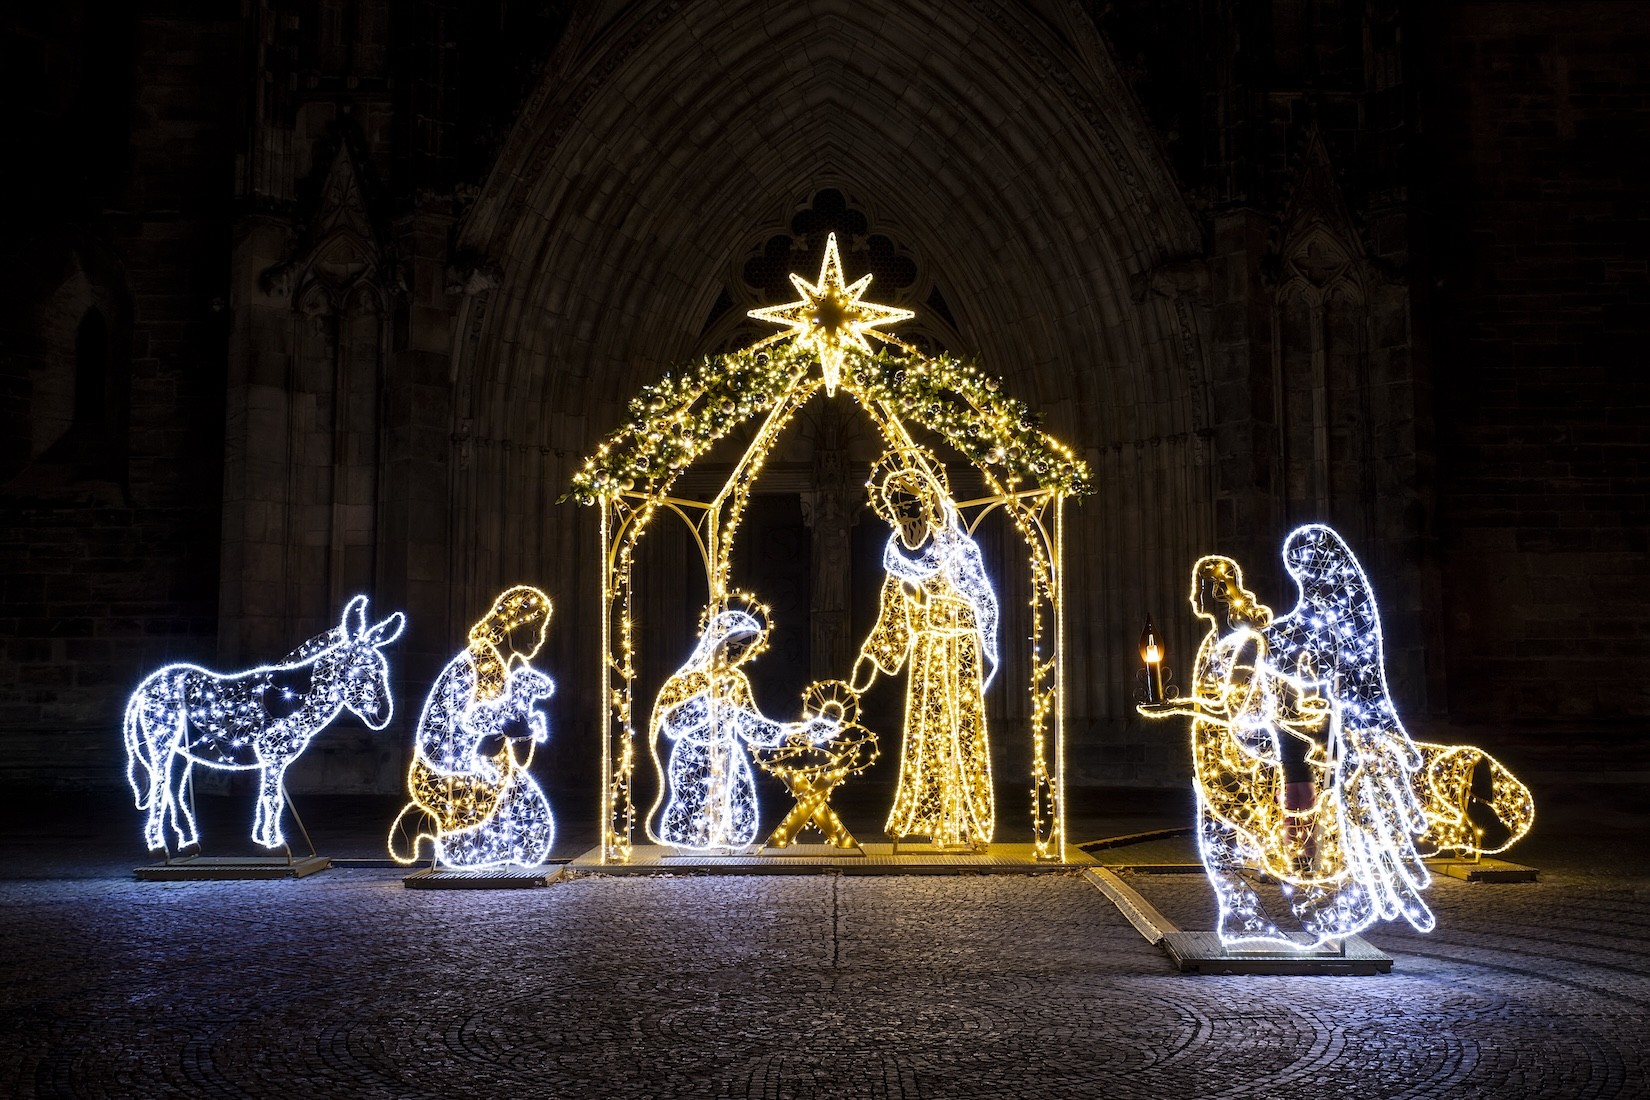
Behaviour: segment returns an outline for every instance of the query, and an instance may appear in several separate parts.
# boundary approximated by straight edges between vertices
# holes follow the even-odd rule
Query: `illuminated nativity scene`
[[[806,829],[836,849],[864,849],[829,804],[834,789],[884,756],[898,757],[898,784],[882,828],[891,854],[918,843],[928,851],[982,855],[994,844],[996,812],[986,700],[1006,662],[1018,662],[1029,694],[1033,860],[1066,860],[1062,797],[1061,520],[1065,498],[1087,490],[1088,471],[1069,449],[1036,427],[1026,409],[971,363],[921,351],[879,328],[912,314],[863,300],[871,276],[846,285],[834,235],[815,284],[792,274],[800,300],[750,313],[785,330],[740,351],[704,360],[649,387],[631,404],[632,420],[602,443],[575,478],[574,497],[599,508],[605,569],[602,697],[610,701],[604,745],[601,863],[624,864],[636,857],[638,829],[653,849],[730,855],[789,848]],[[794,718],[764,715],[753,700],[748,670],[776,627],[758,596],[739,590],[736,545],[753,488],[781,435],[805,404],[816,398],[851,402],[874,426],[882,449],[866,485],[866,504],[888,527],[877,618],[851,667],[807,687]],[[693,650],[652,699],[639,697],[641,623],[634,606],[639,544],[656,520],[684,523],[699,554],[709,595]],[[1002,636],[998,597],[975,537],[983,518],[1005,515],[1023,550],[1030,601],[1028,645],[1011,648]],[[860,698],[879,677],[904,677],[904,717],[897,747],[857,723]],[[720,488],[699,498],[682,491],[682,475],[719,442],[750,420],[758,425]],[[796,804],[766,831],[753,777],[758,769],[779,778]],[[989,490],[976,498],[955,500],[939,445],[962,456]],[[654,766],[653,801],[637,788],[643,752]]]

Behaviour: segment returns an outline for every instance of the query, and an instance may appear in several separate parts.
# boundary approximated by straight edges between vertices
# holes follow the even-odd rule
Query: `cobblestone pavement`
[[[9,859],[14,877],[0,883],[0,927],[8,961],[0,976],[0,1094],[30,1096],[275,1096],[598,1095],[746,1097],[1643,1096],[1650,1092],[1650,875],[1549,869],[1537,885],[1482,886],[1441,879],[1432,892],[1440,929],[1426,938],[1383,927],[1367,937],[1396,957],[1393,974],[1365,978],[1183,977],[1080,876],[584,878],[543,889],[489,892],[404,890],[397,870],[338,868],[298,882],[142,883],[131,880],[131,857],[62,842]],[[1207,890],[1200,876],[1133,875],[1131,883],[1184,928],[1207,919]]]

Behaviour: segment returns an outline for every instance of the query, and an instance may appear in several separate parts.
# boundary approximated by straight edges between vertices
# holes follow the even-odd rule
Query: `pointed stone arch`
[[[1085,636],[1086,667],[1072,705],[1082,725],[1118,729],[1132,718],[1133,639],[1146,610],[1182,599],[1182,563],[1205,552],[1214,527],[1201,308],[1176,295],[1135,293],[1149,273],[1202,252],[1201,232],[1106,45],[1078,7],[994,0],[897,4],[866,26],[862,6],[843,0],[774,4],[651,1],[581,8],[522,108],[481,191],[453,232],[460,298],[452,348],[449,583],[454,607],[475,603],[501,582],[545,575],[545,561],[579,562],[586,518],[550,520],[546,511],[595,440],[623,419],[625,400],[649,379],[693,354],[740,249],[824,186],[844,189],[917,248],[943,285],[962,354],[977,355],[1094,464],[1101,495],[1071,516],[1070,551],[1083,566],[1068,603]],[[564,638],[588,636],[600,613],[591,594],[562,599]],[[554,660],[575,668],[590,660],[569,642]],[[544,577],[567,591],[589,579]]]

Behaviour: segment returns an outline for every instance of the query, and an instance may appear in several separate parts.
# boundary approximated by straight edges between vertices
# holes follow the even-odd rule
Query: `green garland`
[[[569,496],[585,505],[632,490],[657,491],[739,424],[772,408],[813,370],[816,360],[787,346],[709,357],[644,388],[629,404],[630,422],[607,438],[574,476]],[[883,403],[901,418],[939,434],[976,465],[990,469],[1010,491],[1027,484],[1075,495],[1092,491],[1086,466],[1070,449],[1042,431],[1024,403],[1001,393],[999,383],[972,363],[945,356],[929,358],[883,352],[871,357],[850,352],[843,387],[865,403]]]

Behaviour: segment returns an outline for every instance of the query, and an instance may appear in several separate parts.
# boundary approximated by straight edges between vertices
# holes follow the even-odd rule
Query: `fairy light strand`
[[[399,611],[370,626],[367,620],[368,597],[359,594],[346,603],[338,626],[305,642],[279,662],[235,673],[217,673],[192,664],[173,664],[151,673],[132,693],[125,711],[123,729],[128,758],[127,774],[139,809],[147,811],[143,836],[150,851],[166,848],[165,827],[169,823],[179,848],[200,843],[190,792],[193,767],[260,772],[251,839],[264,848],[284,847],[285,772],[315,737],[348,709],[373,731],[385,729],[394,714],[388,664],[382,649],[400,637],[406,618]]]
[[[548,856],[556,828],[547,797],[529,771],[535,747],[548,739],[548,722],[540,705],[554,693],[554,681],[531,664],[544,642],[552,607],[547,594],[530,586],[516,586],[501,593],[487,614],[470,629],[467,646],[444,667],[428,695],[415,732],[415,753],[407,775],[410,800],[390,828],[388,846],[391,857],[403,864],[417,863],[427,842],[438,867],[468,871],[540,866]]]

